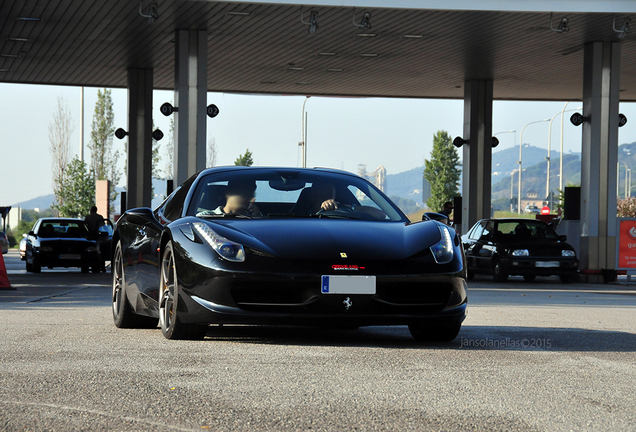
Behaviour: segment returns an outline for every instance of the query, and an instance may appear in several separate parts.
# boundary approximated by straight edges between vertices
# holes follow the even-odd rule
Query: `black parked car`
[[[99,247],[97,242],[88,238],[89,233],[85,223],[81,219],[61,218],[42,218],[37,221],[27,237],[26,252],[26,270],[30,272],[39,273],[42,267],[79,267],[85,273],[92,269],[94,273],[100,271],[102,264],[102,260]]]
[[[165,338],[204,338],[209,323],[272,324],[351,327],[373,325],[408,325],[412,335],[419,340],[453,340],[458,333],[464,318],[467,300],[464,261],[460,239],[452,228],[433,220],[413,223],[379,190],[359,176],[335,170],[317,169],[220,167],[203,171],[189,178],[156,209],[142,208],[129,210],[118,220],[113,238],[113,314],[117,327],[154,327],[159,320]]]
[[[468,279],[472,278],[475,273],[481,273],[492,274],[496,281],[505,282],[509,275],[522,275],[526,281],[532,281],[538,276],[558,275],[564,283],[573,282],[578,276],[578,261],[574,248],[566,242],[566,237],[557,235],[549,225],[539,220],[519,218],[521,219],[485,219],[476,223],[462,239],[464,245],[468,267]]]

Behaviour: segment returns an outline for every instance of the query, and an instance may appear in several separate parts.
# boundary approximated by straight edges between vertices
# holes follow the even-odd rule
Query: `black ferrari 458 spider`
[[[465,260],[460,239],[452,228],[433,220],[412,223],[379,189],[358,176],[337,170],[319,169],[220,167],[205,170],[189,178],[156,209],[140,208],[129,210],[118,220],[113,237],[113,314],[116,327],[156,327],[158,320],[165,337],[171,339],[195,339],[204,337],[209,324],[267,324],[341,327],[348,328],[373,325],[408,325],[412,336],[419,340],[453,340],[457,335],[465,317],[467,300]]]

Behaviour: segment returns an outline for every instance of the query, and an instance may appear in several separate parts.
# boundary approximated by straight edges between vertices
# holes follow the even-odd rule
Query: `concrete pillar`
[[[464,93],[464,125],[463,138],[469,142],[463,146],[463,181],[462,204],[462,232],[466,232],[477,220],[484,218],[489,218],[491,213],[491,177],[492,155],[492,122],[493,80],[470,80],[465,82]]]
[[[582,125],[581,201],[581,246],[580,267],[589,282],[602,282],[602,276],[594,273],[599,270],[616,268],[616,172],[618,153],[618,125],[620,62],[620,43],[612,42],[594,42],[585,44],[584,55],[583,96],[583,116],[590,118]]]
[[[175,186],[180,184],[193,174],[205,168],[206,162],[206,114],[207,92],[207,36],[206,31],[194,30],[177,30],[176,37],[175,105],[179,110],[175,113],[174,142],[174,176]]]
[[[152,157],[152,115],[153,93],[153,69],[128,69],[128,141],[127,164],[127,208],[151,207]]]

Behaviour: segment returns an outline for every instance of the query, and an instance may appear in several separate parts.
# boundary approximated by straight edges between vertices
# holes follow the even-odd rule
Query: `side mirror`
[[[24,232],[22,235],[23,238],[26,238],[27,236],[26,232],[25,234]]]
[[[448,217],[442,214],[434,212],[425,212],[423,215],[422,220],[436,220],[443,223],[448,224]]]
[[[33,231],[29,231],[28,235],[32,236],[36,236],[35,235]]]
[[[559,235],[558,239],[560,240],[558,241],[565,241],[563,242],[567,241],[567,236],[565,235]]]

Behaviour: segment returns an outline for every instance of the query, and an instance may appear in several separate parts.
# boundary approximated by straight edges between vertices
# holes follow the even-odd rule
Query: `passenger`
[[[211,212],[214,214],[237,214],[249,216],[262,216],[262,214],[254,202],[256,186],[256,182],[252,180],[238,179],[238,180],[229,180],[226,192],[226,202],[224,206],[220,206]]]
[[[98,237],[99,233],[99,228],[104,225],[104,217],[97,213],[97,207],[93,205],[90,210],[90,214],[86,216],[84,220],[87,226],[90,236],[94,238]]]

